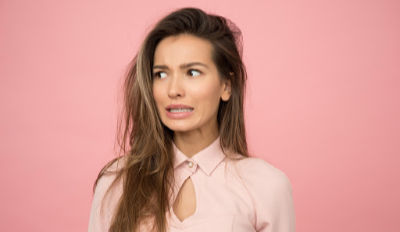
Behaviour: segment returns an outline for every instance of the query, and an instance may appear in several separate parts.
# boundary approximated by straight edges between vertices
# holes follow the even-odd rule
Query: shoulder
[[[274,186],[280,188],[287,188],[291,186],[290,181],[288,177],[284,172],[263,159],[256,157],[246,157],[246,158],[236,161],[235,165],[237,170],[246,181],[255,185],[259,185],[263,186],[268,185],[270,188]]]
[[[104,166],[100,172],[96,182],[95,191],[99,191],[102,189],[108,188],[111,183],[113,182],[117,175],[117,174],[122,168],[125,164],[126,157],[122,156],[120,157],[114,158],[114,159],[110,161]]]
[[[252,198],[255,204],[266,205],[271,209],[275,205],[284,203],[289,198],[291,198],[292,192],[292,186],[288,176],[284,172],[263,159],[255,157],[248,157],[234,162],[237,175],[244,186]]]
[[[126,160],[126,156],[121,156],[113,159],[106,164],[102,169],[99,174],[95,185],[94,194],[94,198],[102,198],[106,195],[110,195],[108,197],[114,198],[120,194],[122,186],[122,177],[117,179],[118,175],[125,165]]]

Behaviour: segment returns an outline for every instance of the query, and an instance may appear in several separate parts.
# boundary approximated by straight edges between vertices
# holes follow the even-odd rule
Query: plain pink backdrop
[[[244,58],[249,75],[245,109],[249,150],[254,156],[262,157],[285,172],[292,181],[298,232],[375,231],[398,232],[400,184],[399,158],[400,146],[400,1],[367,0],[237,1],[135,1],[76,0],[62,1],[40,0],[32,1],[0,0],[0,91],[1,109],[0,132],[0,180],[2,187],[0,194],[0,231],[86,231],[92,196],[92,185],[101,167],[114,156],[114,144],[119,87],[127,66],[145,35],[159,18],[178,7],[195,6],[230,18],[242,29],[244,42]]]

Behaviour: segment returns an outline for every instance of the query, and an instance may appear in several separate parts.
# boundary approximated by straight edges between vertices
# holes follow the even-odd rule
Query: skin
[[[156,48],[154,56],[153,77],[153,95],[163,124],[174,131],[174,142],[179,149],[186,155],[190,157],[209,145],[219,136],[217,120],[217,116],[220,100],[228,101],[231,95],[231,84],[229,80],[220,77],[217,68],[212,59],[212,54],[213,48],[211,43],[207,40],[188,34],[179,34],[181,35],[167,37],[160,41]],[[188,105],[194,108],[192,115],[183,119],[172,119],[167,116],[165,107],[171,104],[181,104]]]

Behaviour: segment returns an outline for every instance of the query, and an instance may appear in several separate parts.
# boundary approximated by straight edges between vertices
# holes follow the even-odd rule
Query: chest
[[[167,218],[170,224],[170,232],[187,231],[195,232],[200,231],[239,232],[250,232],[255,231],[253,225],[254,213],[248,193],[240,183],[230,178],[211,178],[199,173],[179,177],[176,183],[170,211]]]

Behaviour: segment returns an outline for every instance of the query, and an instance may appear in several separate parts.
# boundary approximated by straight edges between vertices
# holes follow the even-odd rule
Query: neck
[[[208,146],[217,139],[219,135],[218,131],[215,132],[210,134],[205,135],[203,134],[193,134],[189,135],[185,134],[185,135],[179,133],[175,133],[174,138],[174,142],[178,149],[183,152],[186,156],[190,158],[191,157]]]

